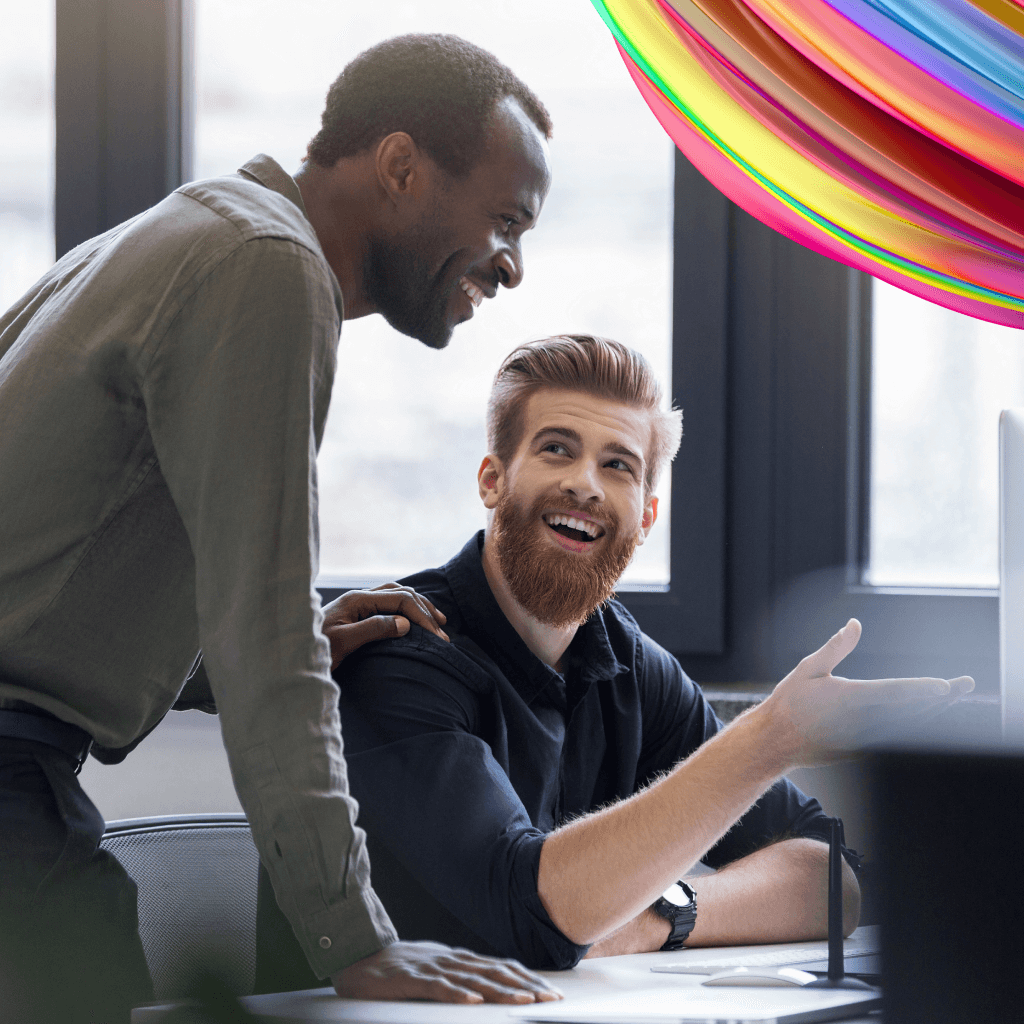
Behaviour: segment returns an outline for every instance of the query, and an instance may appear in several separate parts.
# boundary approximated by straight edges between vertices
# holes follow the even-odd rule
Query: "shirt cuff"
[[[366,889],[304,919],[301,924],[302,933],[297,937],[313,971],[319,978],[326,979],[338,971],[396,942],[398,937],[384,908],[373,889]]]

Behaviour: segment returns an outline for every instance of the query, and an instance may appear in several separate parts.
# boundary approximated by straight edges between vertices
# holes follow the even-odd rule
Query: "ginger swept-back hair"
[[[507,466],[515,456],[523,439],[524,425],[523,414],[527,401],[538,389],[547,388],[583,392],[651,412],[651,439],[646,457],[645,494],[651,496],[661,474],[677,452],[682,434],[682,411],[662,409],[662,390],[649,364],[641,354],[617,341],[590,335],[577,334],[554,336],[520,345],[505,358],[494,379],[487,410],[488,450]]]

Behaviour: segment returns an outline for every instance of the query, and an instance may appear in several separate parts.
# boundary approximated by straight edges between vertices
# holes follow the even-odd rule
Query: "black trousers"
[[[279,908],[268,873],[261,861],[259,869],[257,914],[256,959],[254,986],[254,994],[317,988],[331,982],[316,978],[284,913]]]
[[[79,783],[74,759],[56,748],[31,740],[0,738],[0,1021],[4,1024],[123,1024],[129,1020],[131,1006],[153,999],[152,985],[138,931],[136,886],[116,859],[97,847],[105,826],[102,817]]]

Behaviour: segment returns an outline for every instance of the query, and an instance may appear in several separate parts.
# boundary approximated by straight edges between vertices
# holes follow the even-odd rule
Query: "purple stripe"
[[[1014,96],[924,41],[916,35],[860,0],[823,0],[826,4],[890,49],[976,105],[991,112],[1019,129],[1024,127],[1024,105]]]

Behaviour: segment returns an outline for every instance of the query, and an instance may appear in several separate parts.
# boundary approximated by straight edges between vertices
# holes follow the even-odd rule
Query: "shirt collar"
[[[277,192],[295,204],[308,219],[300,189],[294,179],[272,158],[264,154],[259,154],[239,168],[238,173],[253,179],[267,188]]]
[[[505,616],[492,593],[482,566],[484,533],[481,529],[443,569],[468,634],[475,638],[485,638],[489,641],[487,653],[497,662],[525,701],[529,703],[559,675],[532,652]],[[577,631],[568,652],[584,685],[614,677],[629,670],[615,656],[604,619],[604,609],[598,609]]]

